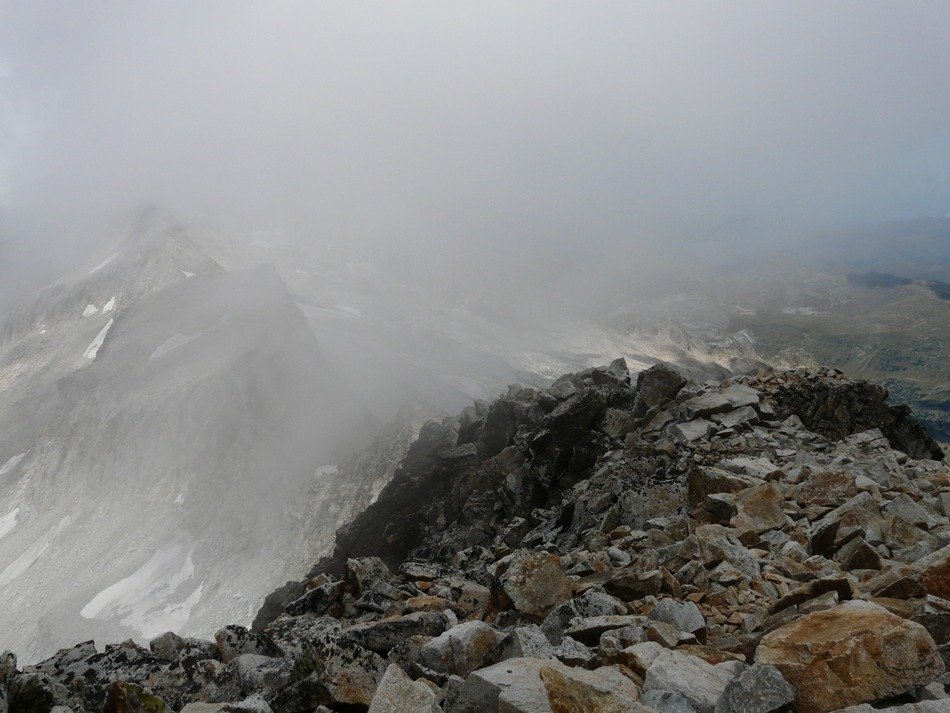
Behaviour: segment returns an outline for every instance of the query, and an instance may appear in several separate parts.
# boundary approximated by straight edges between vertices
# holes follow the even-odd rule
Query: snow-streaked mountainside
[[[0,588],[5,596],[0,618],[4,646],[20,648],[30,660],[76,638],[146,638],[169,628],[205,633],[225,616],[247,621],[271,587],[300,571],[286,555],[299,529],[315,468],[338,461],[372,431],[359,397],[345,387],[323,355],[312,330],[272,267],[226,273],[182,235],[163,230],[123,245],[116,254],[37,294],[6,318],[0,350]]]
[[[448,300],[435,289],[401,280],[370,262],[300,254],[281,242],[230,240],[178,227],[160,213],[145,211],[124,240],[0,317],[0,582],[5,606],[0,611],[1,646],[15,649],[28,662],[78,639],[143,641],[165,630],[208,637],[224,620],[249,625],[266,594],[297,578],[333,546],[333,532],[373,502],[427,418],[503,394],[512,383],[543,387],[559,374],[581,370],[622,356],[633,372],[661,361],[676,363],[700,382],[752,370],[780,354],[783,323],[807,327],[846,306],[864,304],[866,291],[838,279],[768,284],[740,294],[719,286],[710,294],[680,294],[605,311],[594,318],[542,315],[531,321],[479,308],[478,300]],[[942,336],[923,329],[921,338],[938,349]],[[811,327],[811,349],[830,343]]]
[[[720,373],[723,367],[665,342],[622,339],[598,327],[541,322],[533,329],[516,329],[413,289],[385,282],[365,264],[323,271],[272,251],[235,253],[205,239],[195,240],[164,217],[145,213],[125,240],[60,281],[24,300],[0,320],[0,582],[5,595],[0,621],[4,647],[15,649],[29,662],[79,638],[144,640],[166,629],[208,636],[221,621],[249,622],[266,594],[288,579],[297,579],[331,545],[334,530],[373,501],[432,409],[459,410],[474,399],[495,397],[513,383],[545,384],[555,374],[625,354],[634,369],[663,357],[694,367],[694,373]]]

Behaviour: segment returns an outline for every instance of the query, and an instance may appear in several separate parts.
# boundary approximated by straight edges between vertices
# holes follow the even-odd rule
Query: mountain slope
[[[207,633],[220,618],[249,619],[263,594],[300,567],[281,556],[301,528],[301,508],[316,467],[339,460],[370,429],[358,398],[342,386],[323,356],[314,334],[272,267],[226,274],[184,236],[174,232],[126,247],[102,266],[55,286],[13,312],[5,327],[0,362],[0,578],[5,596],[0,618],[4,646],[16,646],[29,659],[77,637],[144,639],[168,628]]]

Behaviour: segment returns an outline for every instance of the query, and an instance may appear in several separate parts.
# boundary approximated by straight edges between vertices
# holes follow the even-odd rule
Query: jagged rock
[[[241,701],[221,703],[213,703],[193,702],[188,704],[182,709],[180,713],[273,713],[272,708],[262,697],[254,695],[247,698]]]
[[[687,377],[675,367],[663,363],[659,363],[638,373],[636,387],[638,401],[644,405],[643,412],[651,408],[664,405],[673,400],[688,381]]]
[[[950,469],[893,451],[877,426],[835,442],[808,430],[796,415],[773,418],[787,406],[785,384],[805,380],[848,383],[839,373],[766,372],[714,386],[681,385],[659,367],[634,390],[621,363],[562,377],[550,390],[513,386],[498,405],[476,404],[459,417],[429,423],[372,507],[338,532],[337,547],[296,586],[283,586],[285,612],[274,618],[277,598],[266,602],[254,631],[227,626],[212,644],[167,633],[151,641],[149,651],[129,641],[98,652],[92,642],[81,643],[21,672],[4,663],[10,693],[32,689],[52,705],[101,712],[113,680],[138,687],[162,699],[171,711],[196,704],[213,710],[289,713],[410,705],[414,695],[452,711],[648,711],[635,695],[642,681],[652,710],[772,710],[787,693],[768,665],[773,665],[801,689],[822,680],[831,706],[842,707],[857,687],[891,687],[920,700],[945,694],[942,682],[923,681],[950,660],[950,603],[941,597],[947,592]],[[693,441],[675,440],[668,433],[693,419],[686,403],[709,410],[705,434]],[[869,625],[847,627],[848,600],[869,598],[879,605],[853,604]],[[839,388],[831,384],[809,390],[809,399]],[[768,663],[767,650],[789,661]],[[655,376],[658,393],[644,401]],[[808,691],[795,704],[807,712]],[[760,659],[748,668],[757,645]]]
[[[876,708],[866,704],[862,704],[845,708],[835,711],[835,713],[948,713],[950,710],[950,703],[947,698],[942,700],[924,701],[917,703],[910,703],[882,708]]]
[[[942,461],[943,453],[941,448],[919,423],[910,417],[910,409],[906,406],[887,405],[888,391],[882,386],[861,381],[850,381],[833,378],[825,379],[812,379],[793,373],[777,384],[770,395],[778,418],[785,418],[792,414],[797,415],[809,430],[833,440],[839,440],[849,435],[873,428],[880,429],[892,447],[906,453],[913,458],[931,458]]]
[[[416,635],[437,636],[445,631],[454,623],[454,617],[442,612],[421,611],[401,616],[359,623],[343,631],[346,637],[362,647],[381,654],[385,654],[402,640]]]
[[[612,713],[622,711],[631,711],[644,710],[637,702],[640,692],[636,685],[622,674],[613,669],[606,667],[590,672],[583,669],[542,667],[540,674],[552,713]]]
[[[706,624],[705,620],[696,604],[692,602],[681,602],[671,599],[663,599],[656,604],[649,614],[649,618],[673,625],[681,632],[696,633],[705,629]]]
[[[715,708],[716,713],[777,713],[793,703],[796,693],[796,688],[786,681],[779,670],[774,667],[766,665],[753,665],[740,672],[726,687]]]
[[[759,533],[782,527],[785,523],[784,504],[784,495],[780,487],[774,481],[751,488],[745,489],[735,496],[735,504],[738,512],[732,520],[731,525],[741,531],[748,530]]]
[[[606,615],[608,616],[580,617],[572,620],[565,633],[583,643],[591,644],[598,642],[602,634],[609,631],[642,624],[645,618],[637,615]]]
[[[640,676],[644,677],[650,665],[661,655],[668,650],[656,642],[646,641],[627,647],[611,656],[611,661],[625,666]]]
[[[683,405],[687,413],[692,417],[700,417],[705,418],[720,413],[746,407],[751,407],[758,404],[761,395],[758,391],[742,384],[733,384],[723,389],[717,389],[711,390],[706,393],[687,400]]]
[[[950,545],[948,545],[921,560],[916,566],[921,570],[920,582],[927,593],[946,599],[950,599]]]
[[[431,688],[420,682],[413,681],[397,665],[389,665],[386,670],[373,697],[367,713],[442,713],[442,709],[438,704],[435,694]]]
[[[128,682],[116,681],[111,685],[102,713],[165,713],[165,704],[162,699],[145,690],[140,686]]]
[[[272,643],[264,635],[252,633],[244,627],[236,625],[229,625],[216,632],[214,637],[218,650],[218,656],[222,662],[226,663],[242,654],[248,653],[264,655],[272,655],[276,652]]]
[[[671,434],[680,441],[687,442],[693,442],[701,439],[705,439],[714,429],[713,423],[703,418],[698,418],[687,422],[674,424],[670,429]]]
[[[6,700],[9,710],[13,712],[22,711],[26,713],[48,713],[56,703],[56,697],[54,691],[54,682],[44,675],[34,673],[17,676],[9,685]]]
[[[922,507],[909,496],[905,493],[898,493],[884,508],[885,512],[906,522],[911,525],[919,525],[927,529],[934,527],[936,523],[933,517]]]
[[[494,656],[500,661],[510,658],[554,658],[555,650],[539,626],[531,626],[517,627],[501,640]]]
[[[458,625],[427,642],[421,649],[422,662],[431,670],[448,675],[466,676],[472,671],[488,664],[498,644],[498,638],[493,628],[481,621],[470,621]]]
[[[525,658],[513,659],[473,672],[462,685],[457,699],[445,713],[580,713],[584,711],[628,711],[638,713],[645,710],[638,706],[639,691],[635,684],[617,671],[608,667],[591,671],[567,667],[556,661]]]
[[[674,651],[669,651],[657,656],[647,669],[643,688],[645,692],[653,690],[678,693],[685,697],[698,713],[712,713],[718,701],[733,676],[729,672],[711,665],[699,658]]]
[[[544,552],[533,552],[525,550],[520,550],[511,555],[506,567],[498,576],[501,591],[509,599],[516,610],[526,615],[542,619],[557,605],[571,598],[572,594],[571,584],[557,556]]]
[[[926,629],[939,647],[950,642],[950,601],[929,594],[921,603],[911,619],[920,624]]]
[[[922,626],[893,615],[880,606],[863,601],[850,601],[829,610],[810,614],[766,635],[756,651],[756,663],[775,666],[797,690],[795,706],[802,713],[821,713],[848,705],[874,701],[925,685],[944,672],[944,666],[933,640]]]
[[[368,706],[386,667],[385,661],[376,654],[346,640],[338,628],[334,630],[326,630],[319,639],[306,642],[303,656],[297,661],[296,672],[301,679],[280,691],[271,702],[276,713],[311,709],[319,705],[332,705],[336,706],[355,705]]]
[[[696,710],[686,697],[679,693],[667,691],[653,690],[645,691],[641,697],[641,703],[657,713],[696,713]]]
[[[809,474],[799,486],[797,493],[797,499],[804,504],[819,505],[833,507],[857,495],[858,491],[854,475],[845,470],[823,470]]]
[[[246,694],[259,694],[268,700],[273,698],[282,689],[291,683],[294,679],[296,667],[293,662],[285,658],[264,657],[252,654],[245,654],[232,661],[231,666],[240,684],[242,692]]]

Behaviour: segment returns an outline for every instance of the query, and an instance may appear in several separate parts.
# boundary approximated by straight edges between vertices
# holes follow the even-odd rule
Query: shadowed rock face
[[[888,391],[881,385],[860,381],[809,378],[805,372],[785,381],[772,395],[776,402],[778,414],[786,417],[795,413],[807,428],[828,438],[839,439],[847,435],[874,428],[879,428],[893,448],[900,450],[915,458],[943,459],[944,454],[939,445],[911,414],[910,408],[905,405],[891,405],[887,403]]]
[[[839,372],[768,372],[701,387],[656,367],[633,384],[621,363],[562,377],[545,390],[512,387],[502,399],[426,425],[376,502],[338,532],[335,550],[316,565],[307,580],[272,594],[253,631],[229,625],[210,642],[164,634],[145,649],[128,642],[99,653],[87,642],[32,667],[6,666],[8,691],[43,701],[96,711],[108,698],[156,696],[174,710],[196,701],[229,703],[234,709],[288,713],[317,710],[399,710],[401,697],[422,709],[447,713],[565,711],[766,711],[791,710],[824,713],[852,704],[947,697],[941,679],[950,650],[950,602],[946,598],[949,469],[939,461],[914,459],[894,449],[877,427],[833,440],[806,428],[797,414],[782,418],[784,387],[804,377],[836,389],[850,384]]]

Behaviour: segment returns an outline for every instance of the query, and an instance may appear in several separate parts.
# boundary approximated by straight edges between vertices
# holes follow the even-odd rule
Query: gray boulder
[[[718,668],[697,657],[674,651],[670,651],[657,657],[650,665],[646,672],[644,683],[644,691],[658,690],[678,693],[682,694],[699,713],[713,713],[719,700],[733,676],[730,672]]]
[[[716,713],[774,713],[792,704],[795,698],[796,688],[786,681],[778,669],[772,666],[755,664],[745,669],[728,684],[715,709]]]
[[[438,704],[434,691],[424,683],[410,679],[398,666],[391,664],[386,670],[373,697],[367,713],[442,713],[442,709]]]

